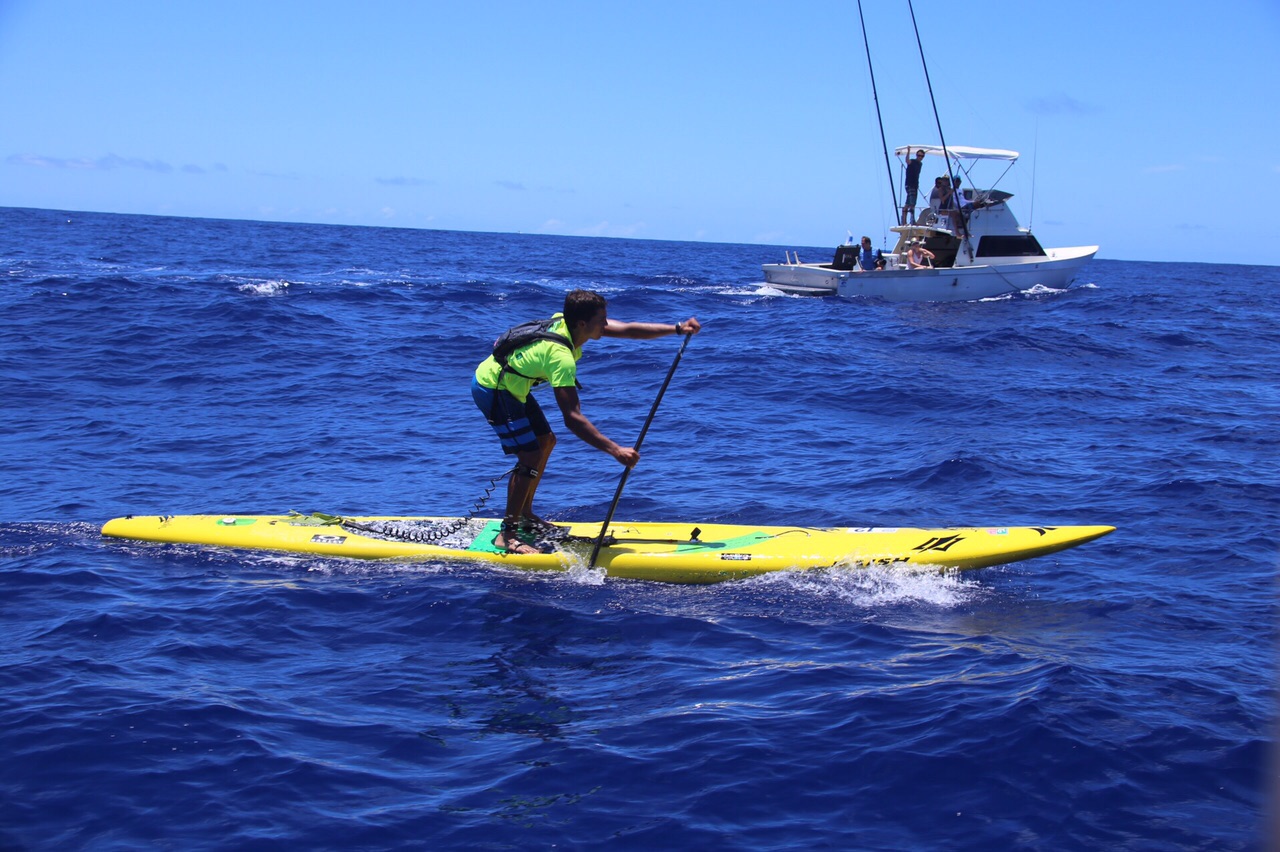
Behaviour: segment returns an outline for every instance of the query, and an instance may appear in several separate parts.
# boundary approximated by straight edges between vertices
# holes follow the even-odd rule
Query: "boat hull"
[[[975,300],[1008,295],[1040,287],[1057,290],[1066,289],[1098,250],[1096,246],[1072,248],[1049,249],[1045,258],[1020,258],[1000,263],[932,269],[906,269],[900,268],[858,273],[821,264],[767,264],[763,266],[766,284],[781,291],[797,295],[836,295],[844,297],[876,298],[888,301],[952,301]]]
[[[711,583],[776,571],[818,569],[841,566],[901,565],[940,569],[976,569],[1048,554],[1093,540],[1114,530],[1111,526],[1008,527],[931,529],[778,527],[718,524],[614,523],[609,531],[614,540],[600,549],[597,564],[608,576],[682,583]],[[572,539],[558,543],[552,553],[509,554],[492,547],[500,525],[495,519],[410,518],[385,516],[350,518],[297,514],[280,516],[227,515],[131,516],[109,520],[102,529],[104,536],[153,542],[217,546],[366,559],[469,561],[530,570],[565,570],[586,565],[600,530],[600,523],[557,524]],[[373,532],[385,522],[420,531],[462,525],[446,542],[388,539]]]

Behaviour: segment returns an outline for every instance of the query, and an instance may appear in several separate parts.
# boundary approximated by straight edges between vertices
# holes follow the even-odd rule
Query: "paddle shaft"
[[[655,416],[659,405],[681,359],[683,353],[693,333],[687,332],[653,404],[646,420],[633,447],[638,451]],[[623,472],[589,560],[589,567],[594,568],[613,516],[632,468],[626,467]]]
[[[685,545],[704,547],[724,547],[724,542],[705,542],[700,540],[686,539],[658,538],[630,537],[621,538],[607,535],[603,538],[609,545],[620,544],[650,544]],[[599,542],[600,538],[596,536],[591,537],[570,535],[564,541],[582,543],[589,542]]]

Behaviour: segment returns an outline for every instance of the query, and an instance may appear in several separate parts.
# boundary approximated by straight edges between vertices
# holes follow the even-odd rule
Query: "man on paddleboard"
[[[512,553],[535,553],[538,549],[516,537],[519,530],[534,531],[547,525],[532,512],[533,497],[557,439],[530,390],[542,381],[551,384],[566,427],[586,443],[607,453],[629,469],[639,461],[639,452],[633,447],[623,447],[603,435],[581,411],[576,378],[576,365],[585,342],[603,337],[649,339],[675,334],[691,334],[700,331],[699,321],[692,317],[676,324],[623,322],[607,318],[607,301],[597,292],[576,289],[566,295],[563,312],[541,330],[527,333],[532,342],[521,342],[508,353],[503,353],[503,335],[491,356],[478,366],[472,384],[472,397],[500,439],[504,453],[516,456],[516,465],[509,481],[505,517],[494,546]]]

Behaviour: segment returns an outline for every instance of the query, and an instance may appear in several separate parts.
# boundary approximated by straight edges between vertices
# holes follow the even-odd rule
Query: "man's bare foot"
[[[498,549],[510,554],[534,554],[542,552],[533,546],[520,540],[514,533],[509,533],[503,532],[494,538],[494,546]]]

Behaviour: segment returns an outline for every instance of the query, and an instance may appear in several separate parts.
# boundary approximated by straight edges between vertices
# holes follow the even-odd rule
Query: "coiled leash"
[[[456,534],[475,519],[476,514],[481,511],[501,482],[517,471],[518,466],[491,478],[481,497],[475,501],[466,516],[446,522],[438,521],[425,522],[385,521],[360,522],[341,516],[313,512],[308,515],[292,511],[291,516],[315,518],[326,524],[334,524],[357,531],[371,534],[381,538],[427,544],[436,544]]]

